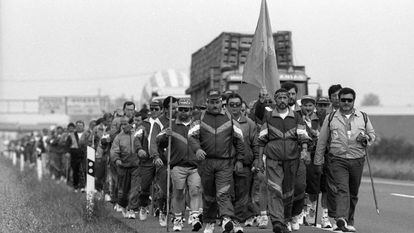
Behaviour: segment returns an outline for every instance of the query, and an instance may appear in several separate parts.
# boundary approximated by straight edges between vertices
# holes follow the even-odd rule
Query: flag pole
[[[166,189],[167,195],[167,211],[166,216],[167,222],[166,231],[169,232],[169,221],[170,203],[170,167],[171,149],[171,137],[168,137],[168,147],[167,166],[167,191]],[[172,126],[172,97],[171,97],[169,102],[169,127],[171,130]]]
[[[263,63],[262,64],[262,88],[265,89],[266,89],[266,77],[265,73],[266,69],[266,53],[264,52],[262,54]],[[262,29],[263,37],[262,35],[263,51],[267,51],[266,50],[265,45],[266,32],[265,21],[264,16],[265,18],[265,14],[263,14],[262,17],[262,21],[263,21],[262,25]],[[266,5],[266,0],[262,0],[261,9],[262,7],[261,11],[265,13]]]

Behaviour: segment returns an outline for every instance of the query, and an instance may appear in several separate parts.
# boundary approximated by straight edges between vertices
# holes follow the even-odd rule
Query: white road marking
[[[395,193],[390,193],[391,195],[401,197],[407,198],[411,198],[414,199],[414,196],[412,195],[401,194]]]
[[[374,178],[374,184],[379,184],[394,185],[401,186],[414,187],[414,183],[398,181],[394,181],[384,180]],[[364,183],[369,183],[371,182],[369,178],[363,178],[361,181]]]

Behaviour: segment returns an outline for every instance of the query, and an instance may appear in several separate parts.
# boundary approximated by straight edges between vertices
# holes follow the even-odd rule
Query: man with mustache
[[[375,139],[375,132],[371,123],[366,114],[354,108],[356,94],[354,90],[350,88],[343,88],[338,92],[339,102],[339,110],[333,112],[327,115],[322,126],[316,149],[314,164],[319,166],[319,170],[322,170],[322,166],[327,159],[329,164],[329,168],[337,190],[335,198],[335,216],[337,228],[345,232],[355,232],[354,221],[354,214],[358,198],[358,193],[364,165],[366,153],[366,147],[372,143]],[[329,151],[325,159],[325,150]]]
[[[203,199],[203,221],[206,225],[204,233],[213,233],[216,219],[219,212],[223,220],[222,226],[224,232],[228,233],[232,231],[234,227],[232,219],[234,219],[234,209],[230,195],[230,189],[233,182],[233,170],[239,173],[243,168],[243,161],[245,150],[242,131],[238,122],[232,118],[229,112],[225,111],[222,106],[222,100],[220,91],[212,89],[207,94],[207,110],[200,115],[192,124],[188,133],[188,140],[191,147],[196,153],[196,158],[202,160],[201,165],[199,170],[201,178],[202,188],[204,192]]]
[[[288,231],[288,227],[292,220],[292,210],[294,194],[295,181],[299,164],[301,159],[308,163],[310,162],[310,156],[307,150],[307,143],[309,139],[303,119],[297,113],[290,109],[288,104],[289,94],[288,90],[281,88],[275,92],[274,97],[276,104],[275,109],[271,112],[267,112],[264,118],[264,122],[261,128],[258,139],[259,143],[259,157],[254,160],[255,168],[262,171],[265,169],[268,188],[267,196],[268,198],[268,210],[273,227],[274,233],[284,233]],[[266,157],[266,166],[265,168],[262,158],[265,153]]]

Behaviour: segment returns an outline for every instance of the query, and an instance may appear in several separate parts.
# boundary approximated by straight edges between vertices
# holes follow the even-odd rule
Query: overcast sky
[[[130,0],[1,0],[1,58],[0,98],[36,98],[40,95],[94,95],[100,89],[102,94],[108,94],[114,97],[123,94],[139,98],[141,89],[149,75],[153,72],[170,68],[189,71],[191,54],[212,40],[223,31],[253,33],[259,16],[260,0]],[[364,94],[371,92],[378,94],[383,105],[402,105],[411,104],[414,97],[414,25],[414,0],[364,0],[288,0],[267,0],[273,32],[284,30],[292,30],[295,65],[305,65],[311,81],[320,83],[326,94],[329,85],[338,83],[355,88],[360,100]],[[314,95],[315,84],[311,90]]]

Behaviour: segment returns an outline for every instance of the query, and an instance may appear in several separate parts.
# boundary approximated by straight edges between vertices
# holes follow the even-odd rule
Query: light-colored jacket
[[[347,125],[343,115],[339,110],[335,112],[329,126],[328,127],[329,119],[329,115],[327,115],[322,126],[317,144],[314,163],[316,165],[322,165],[324,162],[324,157],[326,149],[329,148],[329,152],[334,156],[335,156],[347,159],[355,159],[365,157],[365,147],[360,143],[355,140],[360,132],[362,132],[369,135],[370,139],[368,145],[375,141],[375,131],[367,115],[367,119],[366,128],[363,115],[360,111],[355,109],[349,120],[350,126],[350,134],[348,138]]]

